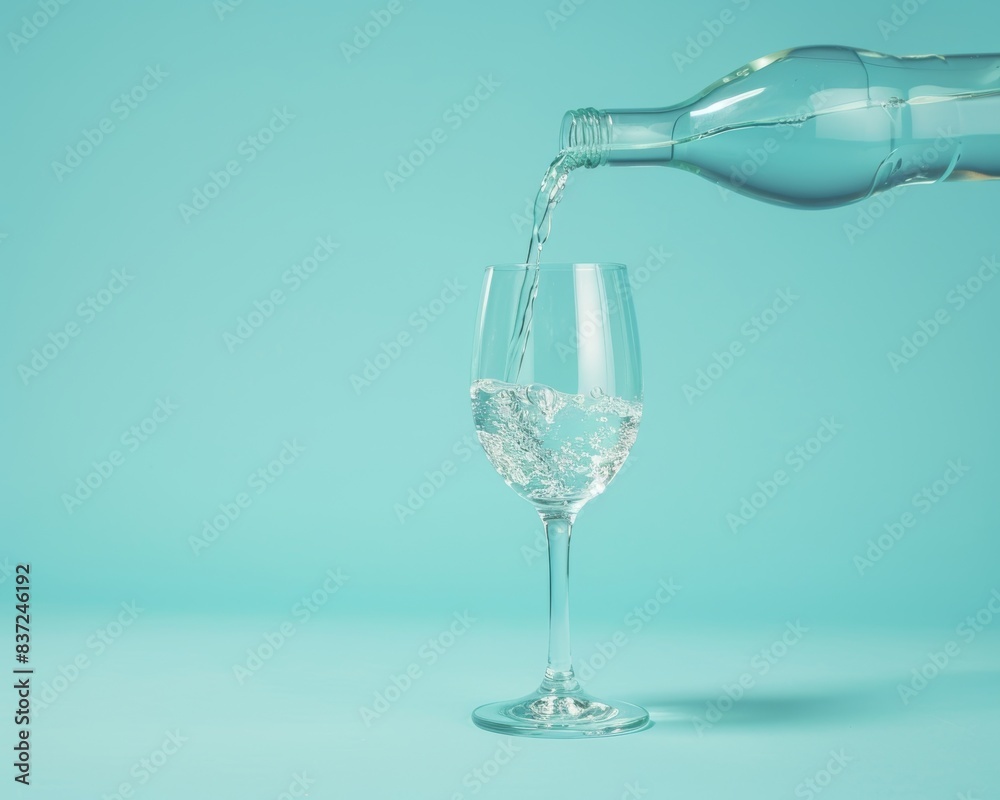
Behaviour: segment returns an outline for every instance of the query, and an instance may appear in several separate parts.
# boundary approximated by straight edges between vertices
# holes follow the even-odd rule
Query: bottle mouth
[[[560,150],[571,152],[579,157],[580,165],[590,169],[607,163],[611,138],[611,125],[610,116],[605,112],[592,108],[567,111],[563,118],[560,133]]]

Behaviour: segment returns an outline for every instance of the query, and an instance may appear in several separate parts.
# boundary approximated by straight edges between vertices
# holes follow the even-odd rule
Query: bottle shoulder
[[[866,102],[869,96],[869,79],[867,70],[856,49],[839,46],[809,46],[780,51],[751,61],[708,87],[698,95],[672,109],[677,116],[676,137],[691,137],[750,124],[773,123],[792,123],[823,112],[835,104]]]

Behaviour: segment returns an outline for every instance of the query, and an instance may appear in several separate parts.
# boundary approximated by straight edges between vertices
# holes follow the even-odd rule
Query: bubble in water
[[[494,381],[476,381],[477,399],[473,404],[478,438],[490,461],[506,482],[522,496],[534,501],[540,500],[573,503],[583,502],[603,491],[622,465],[635,439],[641,404],[605,394],[600,402],[615,405],[596,411],[596,403],[585,394],[569,395],[542,384],[506,384]]]
[[[599,399],[605,395],[604,391],[601,386],[596,386],[591,390],[590,394],[595,400]]]
[[[533,384],[527,387],[526,393],[526,397],[529,402],[538,408],[545,417],[547,421],[551,422],[552,418],[557,410],[557,396],[554,390],[547,386],[540,384]]]

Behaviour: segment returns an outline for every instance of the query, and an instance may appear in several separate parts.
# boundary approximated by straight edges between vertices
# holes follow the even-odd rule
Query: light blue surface
[[[834,43],[898,53],[997,52],[998,6],[986,2],[922,3],[898,26],[892,4],[614,4],[590,0],[566,16],[557,4],[409,4],[357,55],[341,50],[383,5],[243,2],[220,19],[219,4],[69,3],[17,51],[8,36],[42,6],[18,1],[0,14],[0,92],[8,121],[0,130],[0,272],[4,280],[0,357],[3,363],[0,564],[32,561],[35,679],[51,684],[79,652],[96,656],[58,703],[35,720],[34,798],[108,795],[170,730],[192,731],[190,742],[136,797],[280,796],[301,769],[317,776],[311,796],[451,797],[502,743],[467,721],[473,705],[533,689],[544,661],[544,566],[532,555],[539,527],[530,507],[506,488],[474,445],[468,395],[472,329],[484,265],[521,259],[527,242],[525,207],[554,151],[562,112],[572,107],[654,107],[682,100],[750,59],[799,44]],[[757,204],[679,171],[606,169],[573,176],[545,252],[552,261],[624,261],[633,271],[645,374],[644,417],[633,459],[616,483],[581,514],[574,534],[573,583],[577,654],[585,658],[670,577],[684,589],[592,682],[594,691],[659,708],[700,709],[797,619],[810,634],[710,735],[662,717],[651,732],[605,742],[529,742],[480,797],[621,796],[636,782],[654,797],[789,797],[841,747],[856,758],[822,797],[994,797],[997,793],[997,633],[990,625],[968,645],[955,630],[998,589],[995,341],[1000,333],[1000,282],[990,282],[959,310],[948,295],[999,254],[996,183],[911,188],[887,207],[873,202],[820,213]],[[336,569],[351,577],[254,681],[240,687],[231,669]],[[359,710],[466,608],[478,622],[371,730]],[[914,703],[904,707],[895,687],[952,638],[962,654]],[[747,353],[691,403],[682,389],[736,340]],[[133,600],[146,611],[98,658],[87,639]],[[118,449],[120,466],[71,514],[62,496]],[[735,533],[727,517],[782,468],[790,480]],[[942,308],[950,321],[897,371],[887,357]],[[71,322],[80,333],[27,384],[19,367]],[[114,129],[68,175],[52,167],[107,117]],[[279,290],[283,300],[242,345],[231,344],[245,318]],[[937,503],[914,500],[955,462],[969,468]],[[385,177],[427,139],[435,149],[402,183]],[[191,546],[224,505],[240,515],[206,547]],[[683,52],[726,9],[731,20],[689,64]],[[756,339],[754,321],[785,291],[797,299]],[[830,419],[843,427],[806,462],[795,455]],[[180,208],[194,203],[232,161],[228,182],[197,216]],[[399,355],[367,385],[352,381],[385,351]],[[99,314],[85,305],[114,279],[121,290]],[[876,540],[909,512],[916,522],[886,548]],[[872,547],[882,555],[870,568],[856,562]],[[7,712],[1,747],[14,744]]]
[[[754,629],[685,630],[677,623],[692,601],[685,587],[639,630],[623,621],[633,606],[655,596],[655,585],[633,593],[609,627],[578,626],[577,655],[589,687],[602,696],[642,703],[651,713],[655,726],[641,733],[595,741],[545,741],[497,736],[476,729],[466,715],[474,704],[533,689],[544,644],[545,623],[511,626],[500,613],[476,616],[467,630],[433,662],[434,645],[455,619],[448,613],[405,624],[380,618],[347,618],[337,597],[321,615],[303,625],[242,683],[233,674],[289,617],[289,605],[264,618],[211,619],[146,613],[44,710],[38,711],[37,794],[43,797],[112,797],[122,782],[132,785],[135,797],[280,797],[298,773],[312,781],[309,797],[543,798],[568,795],[619,800],[634,786],[648,798],[697,797],[994,798],[1000,777],[995,754],[998,710],[995,667],[1000,649],[995,631],[966,645],[952,633],[870,633],[806,626],[783,656],[777,643],[789,631],[781,621]],[[84,648],[80,634],[107,623],[93,615],[45,632],[45,664],[67,663]],[[904,706],[896,686],[951,639],[961,644],[961,654]],[[821,792],[810,793],[809,779],[824,783],[833,752],[845,762]],[[168,757],[154,755],[171,732],[185,742]],[[417,677],[397,696],[390,688],[413,666]],[[741,678],[748,688],[729,708],[725,691],[738,696]],[[609,644],[618,632],[625,641],[615,652]],[[377,694],[391,698],[387,706],[378,706]]]

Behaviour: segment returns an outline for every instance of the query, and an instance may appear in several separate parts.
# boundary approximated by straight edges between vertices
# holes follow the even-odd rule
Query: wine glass
[[[566,738],[627,733],[649,725],[648,713],[638,706],[595,699],[583,691],[572,669],[569,632],[568,563],[571,528],[581,507],[604,490],[622,466],[635,440],[642,409],[642,383],[638,335],[627,268],[619,263],[496,265],[486,269],[474,346],[471,395],[477,435],[491,463],[512,489],[534,505],[544,524],[549,558],[550,606],[548,664],[540,687],[533,693],[514,700],[487,704],[473,710],[473,721],[481,727],[499,733]]]

